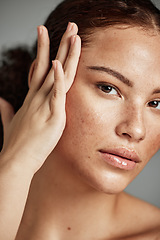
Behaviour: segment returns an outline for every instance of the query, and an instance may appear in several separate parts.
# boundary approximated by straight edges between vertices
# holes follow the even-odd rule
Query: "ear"
[[[30,86],[32,79],[35,66],[35,64],[36,58],[32,63],[30,67],[28,78],[28,85],[30,89]]]

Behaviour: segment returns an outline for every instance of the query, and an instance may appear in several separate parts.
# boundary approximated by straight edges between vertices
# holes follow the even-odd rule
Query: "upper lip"
[[[118,148],[106,150],[100,150],[101,153],[106,153],[118,156],[119,157],[121,157],[129,160],[132,161],[137,162],[135,163],[141,162],[140,158],[136,152],[135,150],[126,148],[124,147],[120,148]]]

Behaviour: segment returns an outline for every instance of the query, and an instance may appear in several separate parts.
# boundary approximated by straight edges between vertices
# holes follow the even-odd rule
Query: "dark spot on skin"
[[[70,227],[67,228],[70,232],[71,228]]]

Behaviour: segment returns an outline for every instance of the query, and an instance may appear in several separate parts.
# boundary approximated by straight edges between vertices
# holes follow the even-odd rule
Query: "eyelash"
[[[154,100],[148,103],[149,108],[150,107],[160,110],[160,105],[160,101],[156,100]],[[155,107],[156,106],[151,106],[152,104],[156,104],[154,105],[159,106],[159,108]]]
[[[99,89],[105,93],[111,95],[116,95],[120,96],[119,90],[114,86],[110,84],[104,83],[98,83],[96,84]],[[152,100],[154,101],[150,101],[148,104],[148,106],[153,108],[157,109],[157,106],[159,106],[158,110],[160,110],[160,101],[158,100]],[[110,92],[113,90],[117,92],[114,94],[110,94]],[[104,89],[107,88],[109,89]]]
[[[110,84],[104,83],[97,83],[97,86],[99,89],[107,94],[112,95],[116,95],[120,96],[119,90],[114,86]],[[113,90],[117,93],[111,94],[109,93]],[[109,89],[104,89],[107,88]]]

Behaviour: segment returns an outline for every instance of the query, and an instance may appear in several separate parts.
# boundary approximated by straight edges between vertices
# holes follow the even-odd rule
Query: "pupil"
[[[112,87],[110,86],[104,86],[103,88],[106,92],[110,92],[112,89]]]
[[[152,101],[150,104],[150,106],[157,107],[158,105],[158,101]]]

